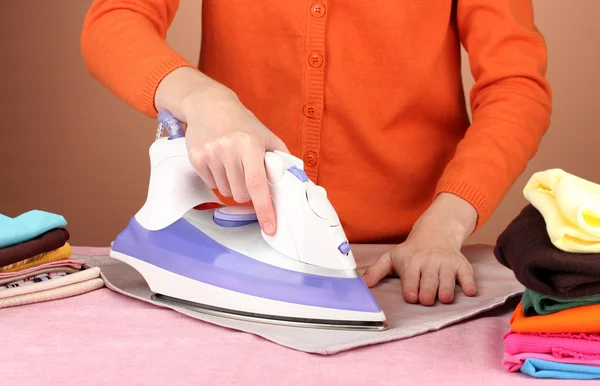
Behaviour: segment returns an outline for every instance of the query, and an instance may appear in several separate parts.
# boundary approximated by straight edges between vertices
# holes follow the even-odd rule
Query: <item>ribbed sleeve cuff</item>
[[[179,57],[180,58],[171,58],[156,62],[153,67],[152,71],[149,72],[141,92],[142,112],[148,116],[153,118],[157,116],[157,110],[155,106],[155,97],[156,91],[161,81],[169,74],[173,71],[179,68],[185,67],[196,68],[183,58]]]
[[[475,209],[478,215],[476,226],[473,232],[477,231],[491,216],[493,212],[492,206],[488,197],[484,194],[476,187],[469,183],[464,181],[450,180],[452,181],[441,181],[436,190],[436,197],[441,193],[451,193],[463,199],[471,204]]]

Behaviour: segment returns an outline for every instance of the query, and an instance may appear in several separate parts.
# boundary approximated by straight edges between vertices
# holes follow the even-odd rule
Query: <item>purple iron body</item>
[[[297,327],[373,330],[387,330],[385,315],[358,273],[351,249],[336,213],[327,198],[325,190],[311,182],[304,172],[302,161],[290,155],[276,152],[265,154],[265,164],[277,218],[277,233],[269,236],[262,233],[252,207],[226,207],[202,181],[189,162],[183,128],[172,114],[161,110],[159,117],[161,125],[169,131],[169,138],[158,138],[150,148],[151,174],[147,200],[114,242],[110,255],[132,266],[143,276],[158,301],[214,315],[263,323],[280,324]],[[197,205],[215,203],[223,205],[215,209],[196,210]]]

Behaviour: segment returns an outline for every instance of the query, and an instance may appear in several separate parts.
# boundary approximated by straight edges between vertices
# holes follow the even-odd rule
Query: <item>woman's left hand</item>
[[[477,220],[477,212],[467,201],[448,193],[441,193],[431,206],[417,221],[406,241],[383,255],[364,272],[363,279],[370,288],[391,273],[400,276],[404,300],[410,303],[420,303],[424,305],[432,305],[437,297],[444,303],[450,303],[454,298],[456,280],[460,285],[466,296],[475,296],[476,290],[472,266],[460,251],[463,243],[473,230]]]

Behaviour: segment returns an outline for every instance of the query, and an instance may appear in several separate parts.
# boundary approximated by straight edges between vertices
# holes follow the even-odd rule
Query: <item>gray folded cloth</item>
[[[508,299],[523,292],[524,288],[515,278],[513,272],[497,262],[494,256],[492,246],[476,245],[465,247],[463,251],[473,266],[478,290],[476,297],[466,297],[458,286],[453,304],[437,303],[430,307],[406,303],[402,297],[399,278],[387,278],[371,290],[386,315],[390,328],[385,331],[351,331],[315,329],[272,325],[231,319],[209,315],[186,309],[155,302],[151,299],[152,293],[141,275],[128,265],[107,256],[73,256],[86,260],[86,266],[98,266],[101,270],[101,276],[108,288],[124,295],[176,311],[196,319],[232,329],[255,334],[280,345],[300,351],[326,355],[370,345],[408,338],[439,329],[464,320],[504,304]],[[379,245],[357,245],[352,248],[361,272],[391,246]]]

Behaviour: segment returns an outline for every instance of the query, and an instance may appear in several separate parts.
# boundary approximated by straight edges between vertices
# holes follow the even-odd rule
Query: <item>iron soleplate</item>
[[[252,313],[206,305],[175,298],[160,294],[152,294],[152,300],[166,305],[184,308],[194,311],[215,316],[244,321],[256,322],[265,324],[280,325],[292,327],[345,330],[374,331],[383,331],[389,328],[388,324],[384,321],[378,322],[337,320],[317,319],[286,317],[264,314]]]

